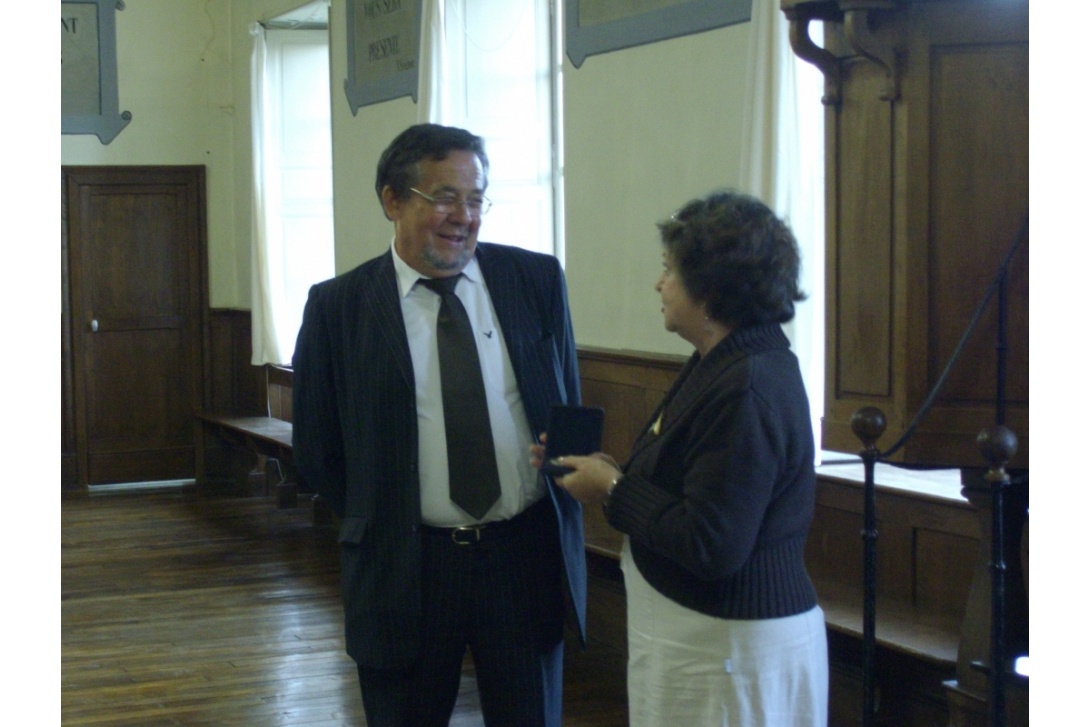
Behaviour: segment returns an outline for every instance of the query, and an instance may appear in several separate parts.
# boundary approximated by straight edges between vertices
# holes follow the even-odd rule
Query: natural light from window
[[[481,239],[557,255],[562,260],[561,224],[556,223],[561,190],[560,139],[556,131],[559,115],[558,58],[555,24],[550,18],[551,0],[446,0],[444,8],[447,37],[442,82],[448,85],[446,92],[452,96],[431,121],[467,128],[485,139],[491,164],[488,194],[495,204],[482,225]]]
[[[262,120],[255,119],[255,134],[259,134],[261,180],[255,193],[263,202],[258,213],[263,216],[254,249],[255,271],[255,363],[289,363],[310,286],[335,275],[333,213],[328,30],[265,30],[265,57],[262,87]]]

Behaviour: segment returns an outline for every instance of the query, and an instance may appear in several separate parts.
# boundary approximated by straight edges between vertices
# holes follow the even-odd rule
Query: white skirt
[[[824,615],[819,606],[796,616],[762,620],[728,620],[708,616],[684,607],[659,593],[641,576],[632,558],[626,537],[621,564],[626,586],[629,649],[628,688],[631,727],[782,727],[826,727],[828,711],[828,660]]]

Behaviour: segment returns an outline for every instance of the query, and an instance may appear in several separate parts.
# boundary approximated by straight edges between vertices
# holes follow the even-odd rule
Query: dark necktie
[[[500,484],[483,380],[474,334],[464,307],[454,291],[461,274],[450,278],[420,279],[421,283],[439,295],[441,300],[437,324],[437,333],[451,500],[476,519],[480,520],[500,496]]]

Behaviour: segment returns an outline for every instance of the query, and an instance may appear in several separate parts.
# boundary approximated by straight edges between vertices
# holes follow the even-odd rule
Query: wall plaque
[[[587,56],[681,36],[750,20],[752,0],[565,0],[565,40],[567,55],[576,68],[580,67]]]
[[[354,116],[360,107],[408,95],[416,102],[417,96],[422,6],[422,0],[347,0],[348,77],[345,81],[345,93]]]
[[[102,144],[109,144],[131,120],[131,112],[119,113],[116,44],[115,11],[124,10],[124,3],[120,0],[66,0],[61,2],[62,40],[62,134],[96,134]]]

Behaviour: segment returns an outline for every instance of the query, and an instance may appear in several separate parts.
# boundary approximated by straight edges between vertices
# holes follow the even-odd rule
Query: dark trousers
[[[483,715],[487,727],[560,727],[561,715],[563,644],[563,576],[556,520],[551,501],[547,497],[516,518],[501,525],[484,528],[480,542],[457,544],[448,530],[423,528],[422,584],[423,588],[422,650],[412,668],[405,670],[358,669],[368,727],[447,727],[458,693],[462,662],[467,646],[474,661]],[[473,534],[459,533],[460,539],[474,541]]]

